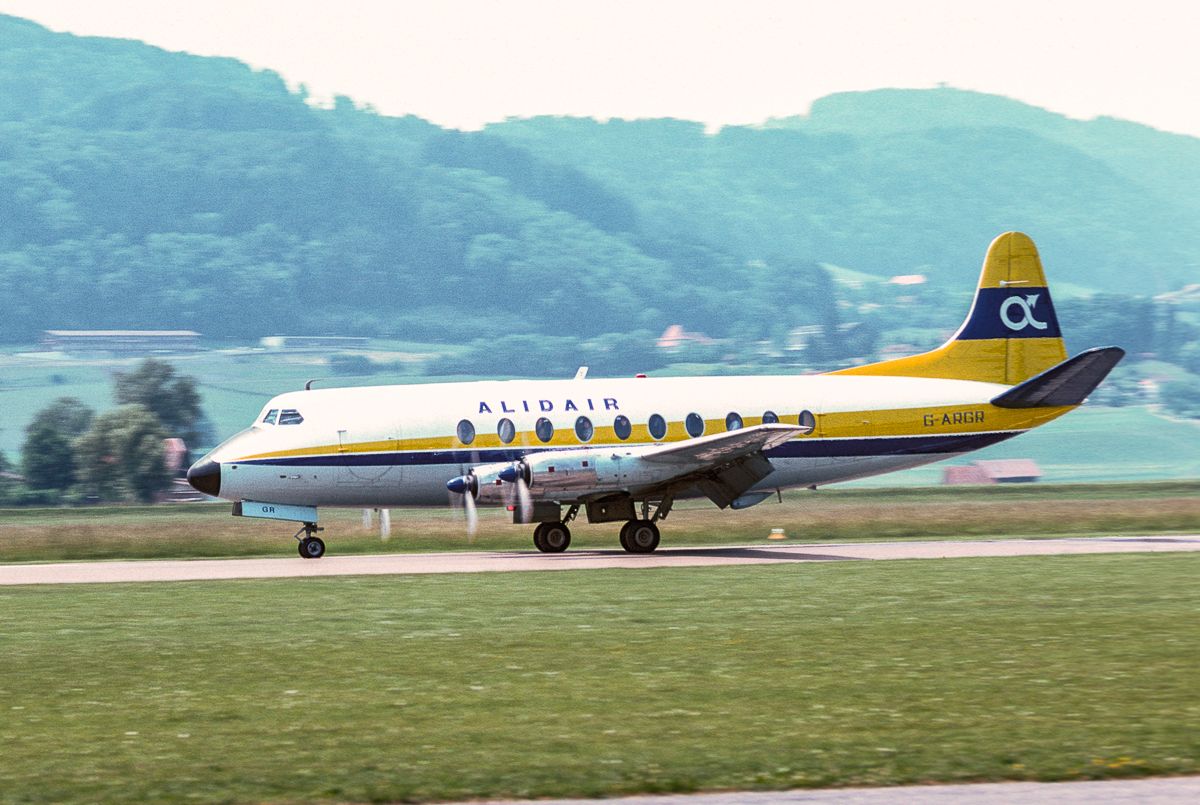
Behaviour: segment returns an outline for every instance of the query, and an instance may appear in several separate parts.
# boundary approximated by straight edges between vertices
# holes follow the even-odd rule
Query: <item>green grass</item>
[[[382,801],[623,794],[633,792],[866,785],[964,781],[1089,779],[1200,772],[1200,702],[1197,698],[1200,556],[1175,554],[859,563],[726,568],[19,588],[0,590],[0,799],[11,803],[54,801]]]
[[[795,491],[784,494],[783,505],[771,501],[741,512],[718,510],[707,501],[684,501],[662,524],[663,546],[751,544],[763,541],[773,528],[784,528],[791,539],[809,542],[908,539],[1044,537],[1083,534],[1194,533],[1200,526],[1200,481],[1123,484],[1041,485]],[[0,509],[0,562],[100,559],[292,555],[295,524],[230,517],[230,504],[184,504],[148,507],[104,506],[67,509]],[[392,539],[382,543],[377,532],[362,528],[361,510],[322,509],[323,536],[331,554],[456,550],[531,550],[531,526],[513,525],[508,511],[480,509],[480,532],[472,542],[467,539],[461,512],[445,508],[392,510]],[[580,520],[572,525],[574,548],[617,548],[619,523],[592,525]]]

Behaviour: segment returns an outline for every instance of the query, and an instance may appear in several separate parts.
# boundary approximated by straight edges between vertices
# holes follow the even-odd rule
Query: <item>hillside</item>
[[[168,52],[136,42],[55,34],[25,20],[0,18],[0,214],[0,343],[28,343],[50,327],[186,327],[212,338],[249,339],[274,331],[367,335],[468,343],[491,351],[512,334],[600,339],[616,333],[654,333],[672,322],[747,345],[813,323],[822,329],[807,358],[819,364],[870,352],[877,334],[895,324],[867,317],[855,340],[838,328],[863,318],[821,263],[883,277],[918,271],[931,276],[929,303],[903,315],[932,338],[957,323],[986,245],[999,231],[1020,227],[1037,238],[1053,277],[1078,288],[1124,294],[1158,293],[1192,282],[1200,258],[1199,141],[1117,121],[1073,121],[1005,99],[950,90],[862,92],[823,99],[805,116],[707,134],[699,124],[673,120],[617,121],[553,118],[508,121],[474,134],[442,129],[418,118],[386,118],[340,97],[333,109],[316,108],[275,74],[233,61]]]

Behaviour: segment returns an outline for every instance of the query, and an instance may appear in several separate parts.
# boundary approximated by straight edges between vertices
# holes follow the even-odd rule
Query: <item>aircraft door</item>
[[[402,475],[402,467],[398,459],[398,450],[400,438],[397,425],[384,434],[375,434],[343,427],[337,431],[338,445],[338,484],[374,485],[384,483],[393,484],[400,482]]]

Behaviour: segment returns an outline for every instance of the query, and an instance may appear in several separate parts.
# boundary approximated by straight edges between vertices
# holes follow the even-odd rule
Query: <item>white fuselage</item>
[[[220,498],[313,506],[447,505],[447,481],[477,465],[508,461],[551,450],[594,450],[606,453],[694,438],[699,418],[705,435],[772,421],[813,426],[811,431],[766,452],[774,471],[755,486],[756,491],[829,484],[934,462],[1003,440],[1062,413],[997,409],[988,403],[1008,386],[960,380],[824,375],[497,381],[306,390],[279,394],[264,407],[256,424],[221,444],[206,457],[220,466]],[[266,424],[265,417],[296,424]],[[660,417],[666,430],[651,429]]]

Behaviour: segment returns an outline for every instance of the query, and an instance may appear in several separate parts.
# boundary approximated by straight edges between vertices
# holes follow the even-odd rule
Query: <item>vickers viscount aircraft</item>
[[[995,238],[987,253],[975,299],[964,323],[943,346],[923,354],[810,376],[591,379],[584,369],[572,380],[521,380],[303,390],[284,393],[267,402],[251,427],[227,440],[190,468],[187,479],[201,492],[234,501],[234,514],[298,522],[299,553],[308,559],[323,556],[326,547],[318,535],[318,507],[446,506],[448,502],[466,508],[469,529],[474,529],[476,505],[512,507],[514,522],[537,523],[533,543],[542,552],[560,552],[570,545],[569,525],[581,511],[590,523],[621,522],[620,543],[630,553],[650,553],[660,544],[659,524],[679,499],[705,497],[721,508],[746,509],[790,487],[814,487],[922,465],[992,445],[1049,422],[1077,407],[1125,355],[1118,347],[1095,348],[1068,359],[1037,251],[1029,237],[1012,231]]]

